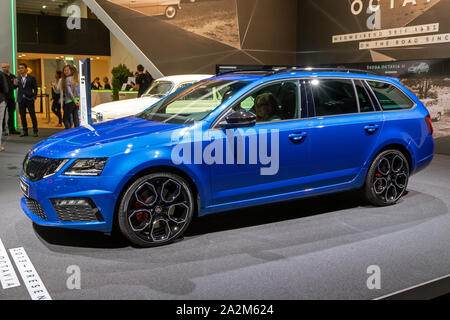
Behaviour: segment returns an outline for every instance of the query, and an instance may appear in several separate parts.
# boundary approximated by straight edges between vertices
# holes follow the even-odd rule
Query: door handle
[[[306,136],[307,138],[307,133],[303,132],[299,133],[294,133],[289,135],[289,139],[293,142],[296,143],[300,143],[305,140]]]
[[[379,126],[380,125],[368,125],[364,127],[365,131],[370,134],[372,134],[376,132],[378,130]]]

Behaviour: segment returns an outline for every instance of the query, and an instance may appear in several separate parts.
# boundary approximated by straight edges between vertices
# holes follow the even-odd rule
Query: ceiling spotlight
[[[42,5],[42,9],[46,9],[48,7],[46,5]]]

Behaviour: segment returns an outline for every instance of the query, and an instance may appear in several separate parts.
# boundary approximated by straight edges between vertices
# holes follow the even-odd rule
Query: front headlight
[[[69,160],[70,159],[56,159],[49,163],[47,169],[44,174],[43,177],[43,178],[47,178],[52,176],[59,172]]]
[[[78,159],[62,174],[70,176],[99,176],[102,172],[109,158],[94,158],[92,159]]]

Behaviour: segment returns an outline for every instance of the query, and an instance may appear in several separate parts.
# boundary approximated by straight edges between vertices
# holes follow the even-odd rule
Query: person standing
[[[8,87],[8,94],[6,97],[6,102],[7,106],[5,111],[5,115],[3,121],[3,130],[6,131],[6,113],[8,116],[7,125],[9,134],[13,135],[15,134],[19,134],[19,132],[15,130],[15,125],[14,116],[15,108],[14,87],[14,83],[15,75],[10,72],[10,65],[7,63],[2,63],[2,71],[5,75],[7,79]]]
[[[24,62],[19,65],[19,77],[14,79],[14,87],[18,88],[17,101],[19,104],[19,110],[22,124],[23,132],[21,137],[28,136],[28,128],[26,116],[28,109],[33,126],[34,137],[38,137],[38,125],[35,110],[35,102],[38,93],[36,79],[32,76],[28,74],[28,67]]]
[[[100,78],[98,77],[97,76],[91,84],[91,90],[102,90],[103,88],[100,82]]]
[[[62,91],[63,111],[64,112],[63,119],[64,124],[66,129],[70,129],[72,127],[72,123],[71,118],[73,121],[74,127],[79,127],[80,125],[78,111],[80,103],[79,102],[79,95],[77,77],[77,70],[72,65],[67,65],[63,68],[63,72],[61,84]]]
[[[8,94],[9,90],[8,88],[7,79],[3,72],[0,71],[0,133],[2,132],[3,121],[3,117],[5,113],[6,105],[6,98]],[[0,152],[4,151],[5,150],[3,146],[2,145],[2,135],[0,134]]]
[[[153,79],[149,73],[148,72],[144,72],[145,70],[143,66],[138,64],[137,69],[138,73],[137,71],[136,85],[134,86],[134,90],[139,92],[138,93],[138,98],[142,96],[152,84]]]
[[[62,122],[61,101],[61,84],[62,72],[60,71],[56,71],[55,77],[55,81],[54,79],[51,84],[52,88],[52,111],[58,118],[58,126],[62,126]]]
[[[109,81],[108,77],[104,77],[103,81],[104,83],[104,90],[112,90],[110,83],[109,85]]]

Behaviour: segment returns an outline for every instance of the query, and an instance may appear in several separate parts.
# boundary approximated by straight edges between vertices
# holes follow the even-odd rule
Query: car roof
[[[337,72],[307,71],[291,71],[285,72],[272,74],[268,73],[250,74],[242,72],[220,74],[211,79],[217,80],[246,81],[254,82],[255,81],[266,82],[274,80],[282,79],[295,78],[312,78],[316,77],[337,78],[349,78],[364,79],[378,81],[398,82],[399,80],[395,78],[383,76],[379,76],[374,74],[345,72]]]
[[[254,74],[234,73],[229,73],[231,74],[216,75],[215,77],[211,78],[211,80],[215,80],[238,81],[248,81],[252,82],[263,78],[265,74]]]

